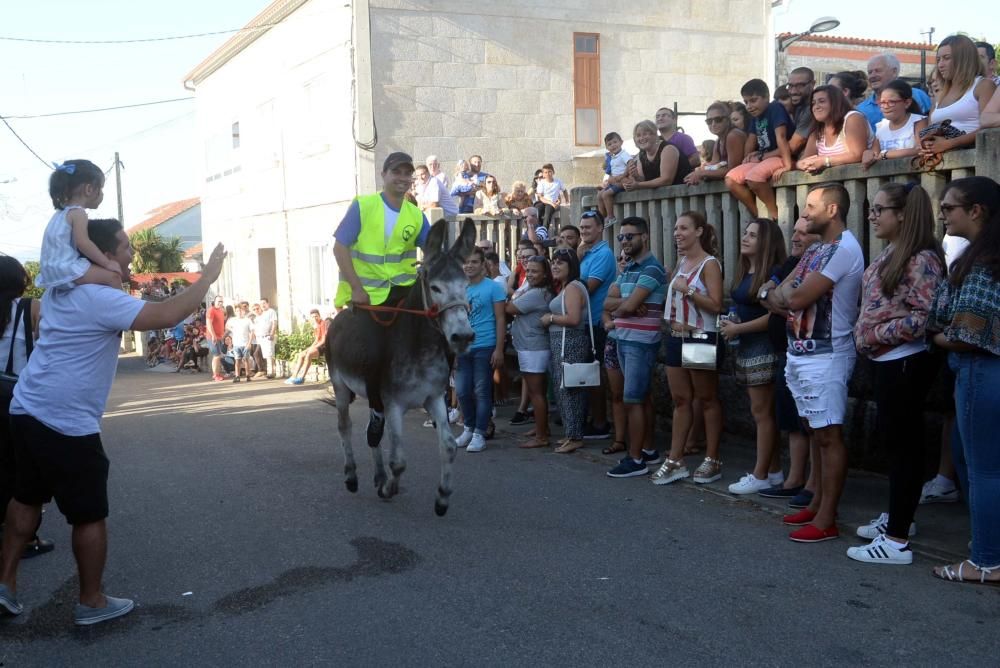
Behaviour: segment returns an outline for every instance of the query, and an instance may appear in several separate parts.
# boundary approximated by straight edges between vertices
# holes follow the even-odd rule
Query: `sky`
[[[0,91],[0,114],[6,117],[99,108],[191,96],[182,86],[183,76],[228,38],[229,34],[149,43],[101,45],[25,43],[0,39]],[[123,193],[125,227],[141,222],[146,212],[164,203],[197,195],[201,181],[202,148],[195,142],[194,102],[190,100],[140,108],[37,119],[9,119],[14,129],[46,162],[86,157],[105,169],[112,167],[115,150],[121,152]],[[269,4],[269,0],[174,0],[168,4],[119,0],[37,0],[33,2],[5,2],[0,37],[58,40],[121,40],[239,29]],[[989,25],[990,6],[983,0],[952,3],[945,12],[937,1],[909,0],[903,12],[890,3],[867,0],[840,0],[834,3],[811,0],[786,0],[772,12],[776,32],[802,32],[819,16],[834,15],[842,24],[828,35],[883,38],[904,41],[925,41],[920,32],[935,26],[934,41],[962,30],[976,36],[977,25]],[[0,125],[0,251],[24,260],[38,258],[43,230],[52,213],[46,185],[51,168],[32,156],[4,127]],[[93,217],[117,216],[117,193],[112,172],[105,190],[105,202]],[[871,8],[882,7],[888,20],[876,19]],[[999,23],[995,35],[986,36],[1000,42]]]

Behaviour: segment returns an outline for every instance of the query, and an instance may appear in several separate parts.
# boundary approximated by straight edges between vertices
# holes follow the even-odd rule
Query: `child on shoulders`
[[[69,160],[55,167],[49,181],[49,193],[56,211],[44,231],[40,261],[40,273],[36,280],[37,287],[69,289],[81,284],[101,284],[120,289],[122,284],[121,268],[117,263],[107,258],[89,237],[87,209],[96,209],[103,200],[104,174],[95,164],[87,160]]]

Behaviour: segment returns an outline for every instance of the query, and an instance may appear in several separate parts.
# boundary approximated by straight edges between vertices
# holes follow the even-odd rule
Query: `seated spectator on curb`
[[[883,119],[883,112],[880,106],[881,93],[886,86],[898,79],[900,71],[900,63],[897,57],[890,53],[886,53],[874,56],[869,60],[867,68],[869,85],[873,92],[856,106],[857,110],[864,114],[874,132],[878,122]],[[917,88],[913,88],[913,98],[919,108],[918,113],[926,116],[931,108],[931,100],[927,93]]]
[[[504,202],[505,212],[515,217],[519,217],[523,215],[523,210],[532,206],[532,199],[527,190],[527,186],[525,182],[520,180],[512,182],[512,192],[504,196]]]
[[[669,337],[666,343],[666,375],[673,404],[672,429],[669,453],[652,477],[653,484],[665,485],[690,476],[682,456],[694,418],[691,401],[698,399],[702,402],[706,435],[706,457],[693,474],[693,482],[701,484],[710,483],[722,478],[722,462],[720,458],[720,448],[723,419],[721,405],[718,398],[718,370],[697,370],[684,368],[682,364],[682,341],[685,336],[696,336],[711,344],[718,344],[718,318],[723,302],[723,282],[721,265],[718,259],[718,240],[714,229],[700,212],[688,211],[679,216],[674,226],[674,239],[679,257],[677,266],[667,287],[664,318],[669,324]]]
[[[491,175],[487,175],[483,184],[483,188],[477,191],[475,195],[474,213],[477,215],[492,216],[499,216],[503,207],[502,195],[499,185],[495,176]]]
[[[840,90],[832,86],[819,86],[812,93],[812,108],[814,121],[812,134],[796,166],[801,170],[815,175],[830,167],[847,164],[860,163],[865,151],[870,148],[874,140],[874,135],[861,113],[850,108],[847,100]]]
[[[1000,86],[1000,75],[997,74],[997,64],[995,51],[995,47],[988,42],[979,41],[975,43],[983,68],[983,75],[993,80],[995,85]]]
[[[711,104],[706,113],[706,122],[709,130],[718,137],[713,146],[713,152],[709,159],[685,177],[684,182],[689,185],[697,185],[703,180],[722,180],[733,167],[742,164],[747,137],[746,133],[732,126],[729,107],[725,102],[718,101]]]
[[[753,117],[747,109],[746,105],[742,102],[738,101],[730,101],[729,105],[731,109],[730,118],[733,127],[742,130],[749,135],[752,135],[754,126]]]
[[[955,391],[957,439],[954,445],[954,458],[969,505],[972,540],[970,558],[960,563],[936,568],[935,575],[947,581],[1000,585],[1000,451],[997,447],[997,435],[1000,431],[1000,346],[996,328],[997,313],[1000,309],[1000,217],[996,212],[1000,196],[1000,188],[994,180],[984,177],[955,179],[946,187],[940,205],[949,233],[969,239],[970,245],[952,266],[931,307],[927,325],[933,343],[948,352],[948,365],[956,375]],[[975,215],[985,208],[978,202],[986,202],[992,217],[984,220]],[[955,215],[960,209],[965,215]]]
[[[660,328],[666,296],[666,271],[650,250],[648,221],[639,217],[628,217],[623,220],[617,238],[623,251],[630,260],[609,290],[604,307],[614,320],[617,344],[617,357],[623,377],[623,399],[628,427],[628,451],[617,465],[607,472],[608,477],[623,478],[648,475],[648,467],[660,462],[660,454],[653,446],[654,417],[652,401],[652,377],[662,336]]]
[[[605,226],[612,226],[617,222],[614,215],[614,201],[617,194],[624,191],[622,181],[626,175],[628,163],[632,156],[623,149],[623,142],[621,136],[616,132],[610,132],[605,136],[604,140],[607,151],[605,155],[603,184],[598,193],[598,210],[604,221]]]
[[[757,150],[746,155],[742,164],[730,169],[725,178],[726,184],[730,191],[748,210],[752,217],[758,217],[757,197],[764,202],[769,217],[776,220],[778,214],[776,196],[771,182],[793,167],[788,139],[793,130],[792,121],[782,105],[771,101],[767,84],[758,78],[745,83],[741,90],[747,109],[753,116],[753,129],[747,131],[756,136]]]
[[[806,145],[812,130],[813,117],[811,107],[811,97],[815,82],[814,72],[809,67],[799,67],[790,72],[787,85],[792,105],[792,109],[789,113],[794,125],[794,131],[789,138],[789,147],[793,159],[797,159]]]
[[[579,228],[571,224],[566,224],[561,226],[557,240],[557,246],[570,249],[576,252],[581,243],[581,236]]]
[[[313,341],[308,347],[297,354],[292,375],[283,382],[287,385],[302,385],[306,374],[312,362],[318,359],[323,352],[326,336],[328,321],[323,319],[318,309],[312,309],[309,313],[313,330]]]
[[[842,91],[849,105],[853,110],[863,99],[868,87],[867,79],[863,72],[857,71],[853,72],[847,71],[842,71],[835,74],[828,79],[827,85],[838,89]]]
[[[909,157],[916,155],[919,149],[919,132],[927,126],[927,118],[917,113],[917,106],[912,97],[912,88],[905,81],[897,80],[891,82],[883,89],[879,103],[885,117],[877,123],[874,141],[871,148],[864,152],[862,162],[866,169],[879,160]]]
[[[846,189],[838,183],[824,183],[811,188],[806,198],[805,217],[809,223],[809,231],[822,236],[822,242],[807,249],[793,273],[793,277],[773,291],[775,305],[790,312],[787,322],[788,342],[786,377],[800,415],[812,430],[819,454],[814,460],[817,477],[815,495],[807,508],[783,518],[785,525],[802,527],[788,535],[794,542],[813,543],[840,537],[835,519],[847,472],[847,453],[842,431],[847,407],[847,385],[852,373],[856,356],[852,333],[858,314],[858,299],[864,264],[862,248],[844,223],[851,203]]]
[[[775,391],[775,410],[778,428],[788,434],[789,448],[789,472],[783,485],[773,487],[759,492],[760,497],[787,499],[791,508],[804,509],[812,500],[815,488],[814,466],[810,466],[810,472],[807,479],[806,466],[810,458],[810,439],[804,428],[789,388],[785,373],[788,343],[787,332],[787,320],[789,312],[777,305],[774,299],[775,290],[791,276],[805,250],[822,240],[819,235],[808,231],[809,221],[801,216],[794,225],[791,243],[792,254],[760,289],[761,302],[770,312],[768,332],[777,357],[774,379]],[[780,465],[780,454],[776,452],[774,463]],[[817,455],[812,457],[813,464],[818,459]]]
[[[643,189],[653,189],[664,186],[681,184],[691,168],[676,147],[660,139],[655,126],[651,121],[646,120],[637,124],[634,129],[633,138],[639,150],[638,159],[630,161],[626,176],[622,181],[622,186],[628,191]]]
[[[627,418],[626,408],[623,400],[624,384],[624,379],[618,355],[618,343],[615,328],[614,319],[609,312],[605,310],[601,314],[602,330],[608,333],[603,353],[603,371],[606,375],[608,382],[607,386],[612,406],[614,434],[612,444],[602,449],[602,454],[609,455],[627,451]],[[616,262],[616,267],[619,274],[627,266],[629,259],[625,253],[620,253]],[[651,430],[647,430],[650,435],[650,441],[644,444],[643,448],[653,451],[653,444],[651,438]],[[614,284],[609,289],[609,296]]]
[[[916,183],[883,185],[870,206],[869,219],[876,236],[888,244],[864,272],[859,319],[853,328],[857,352],[873,361],[873,383],[877,412],[877,431],[889,457],[889,510],[856,531],[860,537],[870,540],[870,544],[848,549],[846,554],[855,561],[884,564],[911,564],[913,557],[908,538],[916,532],[913,520],[921,494],[925,456],[924,404],[940,367],[940,356],[927,350],[925,339],[927,319],[931,305],[945,275],[945,256],[935,234],[935,223],[930,199],[926,191]]]
[[[595,348],[599,361],[603,361],[603,356],[606,345],[607,331],[602,324],[603,307],[609,291],[616,278],[617,270],[614,254],[606,241],[602,237],[603,230],[598,213],[591,211],[584,211],[579,224],[581,239],[580,249],[586,246],[587,250],[582,256],[580,267],[581,280],[586,286],[590,296],[590,318],[594,328]],[[602,440],[608,438],[610,426],[607,419],[607,404],[606,383],[602,382],[600,386],[589,389],[589,413],[590,421],[584,430],[584,439],[589,440]]]
[[[668,144],[676,147],[682,158],[686,159],[688,167],[685,171],[698,167],[700,163],[700,156],[692,138],[677,128],[677,116],[673,110],[663,106],[655,113],[655,124],[661,139]]]
[[[454,200],[439,179],[433,177],[426,166],[418,166],[414,173],[414,194],[416,198],[418,207],[423,211],[434,208],[441,208],[445,216],[454,216],[459,212]]]
[[[758,219],[747,224],[741,241],[739,265],[731,283],[730,293],[735,309],[735,318],[731,316],[721,322],[721,334],[735,350],[735,376],[737,384],[746,387],[756,428],[756,462],[753,470],[728,487],[731,494],[752,494],[783,485],[784,479],[778,458],[774,457],[779,440],[774,409],[774,374],[777,358],[768,333],[769,313],[760,302],[760,293],[763,286],[781,266],[786,258],[784,237],[778,224],[769,219]]]
[[[996,89],[992,79],[980,75],[982,67],[974,42],[964,35],[953,35],[944,39],[938,47],[936,68],[941,80],[941,88],[929,116],[929,125],[921,138],[920,155],[925,160],[937,160],[939,155],[947,151],[974,146],[976,133],[980,127],[980,115],[985,110]],[[940,126],[945,120],[949,121],[953,137],[944,136],[949,132]]]
[[[542,177],[537,183],[536,197],[538,202],[537,206],[544,226],[549,227],[552,223],[552,219],[562,205],[570,204],[569,194],[562,181],[554,178],[554,168],[550,163],[542,166]]]
[[[519,368],[522,375],[522,385],[526,390],[528,398],[534,409],[535,427],[533,437],[518,446],[522,448],[540,448],[549,446],[548,420],[547,416],[548,404],[546,393],[546,377],[549,367],[551,354],[549,336],[540,319],[550,312],[549,303],[553,295],[553,281],[548,259],[530,255],[526,263],[526,289],[520,292],[507,302],[505,309],[506,315],[513,318],[511,330],[514,349],[517,353]],[[518,412],[525,418],[514,424],[527,423],[523,405]]]

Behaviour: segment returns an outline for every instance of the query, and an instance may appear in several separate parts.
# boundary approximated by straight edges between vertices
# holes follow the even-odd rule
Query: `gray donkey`
[[[387,303],[364,312],[358,307],[346,309],[337,314],[328,328],[325,349],[330,378],[337,397],[338,429],[345,455],[345,485],[352,494],[359,488],[352,444],[352,423],[349,412],[349,404],[354,395],[366,396],[365,370],[366,346],[377,345],[368,334],[372,325],[360,319],[373,317],[386,326],[382,354],[381,393],[389,435],[389,476],[385,470],[381,445],[371,448],[375,472],[374,481],[379,497],[388,499],[398,493],[400,477],[407,466],[402,448],[402,417],[407,410],[424,406],[436,424],[441,462],[441,472],[435,507],[436,515],[443,516],[447,511],[452,488],[451,472],[457,448],[448,420],[445,400],[452,360],[467,349],[474,336],[468,317],[467,278],[463,271],[463,263],[474,247],[476,232],[474,222],[466,219],[458,241],[447,251],[447,222],[440,220],[431,227],[416,282],[402,306]]]

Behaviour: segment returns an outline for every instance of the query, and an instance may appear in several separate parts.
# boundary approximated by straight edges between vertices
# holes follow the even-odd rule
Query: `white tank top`
[[[826,145],[825,132],[818,138],[816,145],[818,155],[823,157],[839,155],[847,152],[846,137],[846,128],[847,120],[852,115],[861,113],[855,110],[847,111],[847,113],[844,118],[844,124],[834,143],[828,147]],[[870,124],[866,121],[867,134],[866,141],[866,148],[869,148],[873,145],[874,137]]]
[[[930,113],[930,120],[931,124],[943,122],[946,118],[951,120],[951,126],[967,133],[976,131],[980,128],[979,109],[979,104],[975,97],[975,89],[983,77],[979,76],[974,81],[972,85],[960,98],[948,106],[939,108],[935,107]]]
[[[695,304],[693,300],[686,295],[673,290],[673,285],[677,278],[681,277],[688,281],[689,287],[693,287],[697,293],[708,295],[708,290],[701,277],[704,266],[710,261],[718,262],[716,257],[709,255],[699,264],[687,272],[678,271],[671,280],[667,288],[669,308],[665,309],[664,319],[670,322],[678,322],[691,328],[705,332],[718,332],[718,325],[717,316],[702,313]]]

